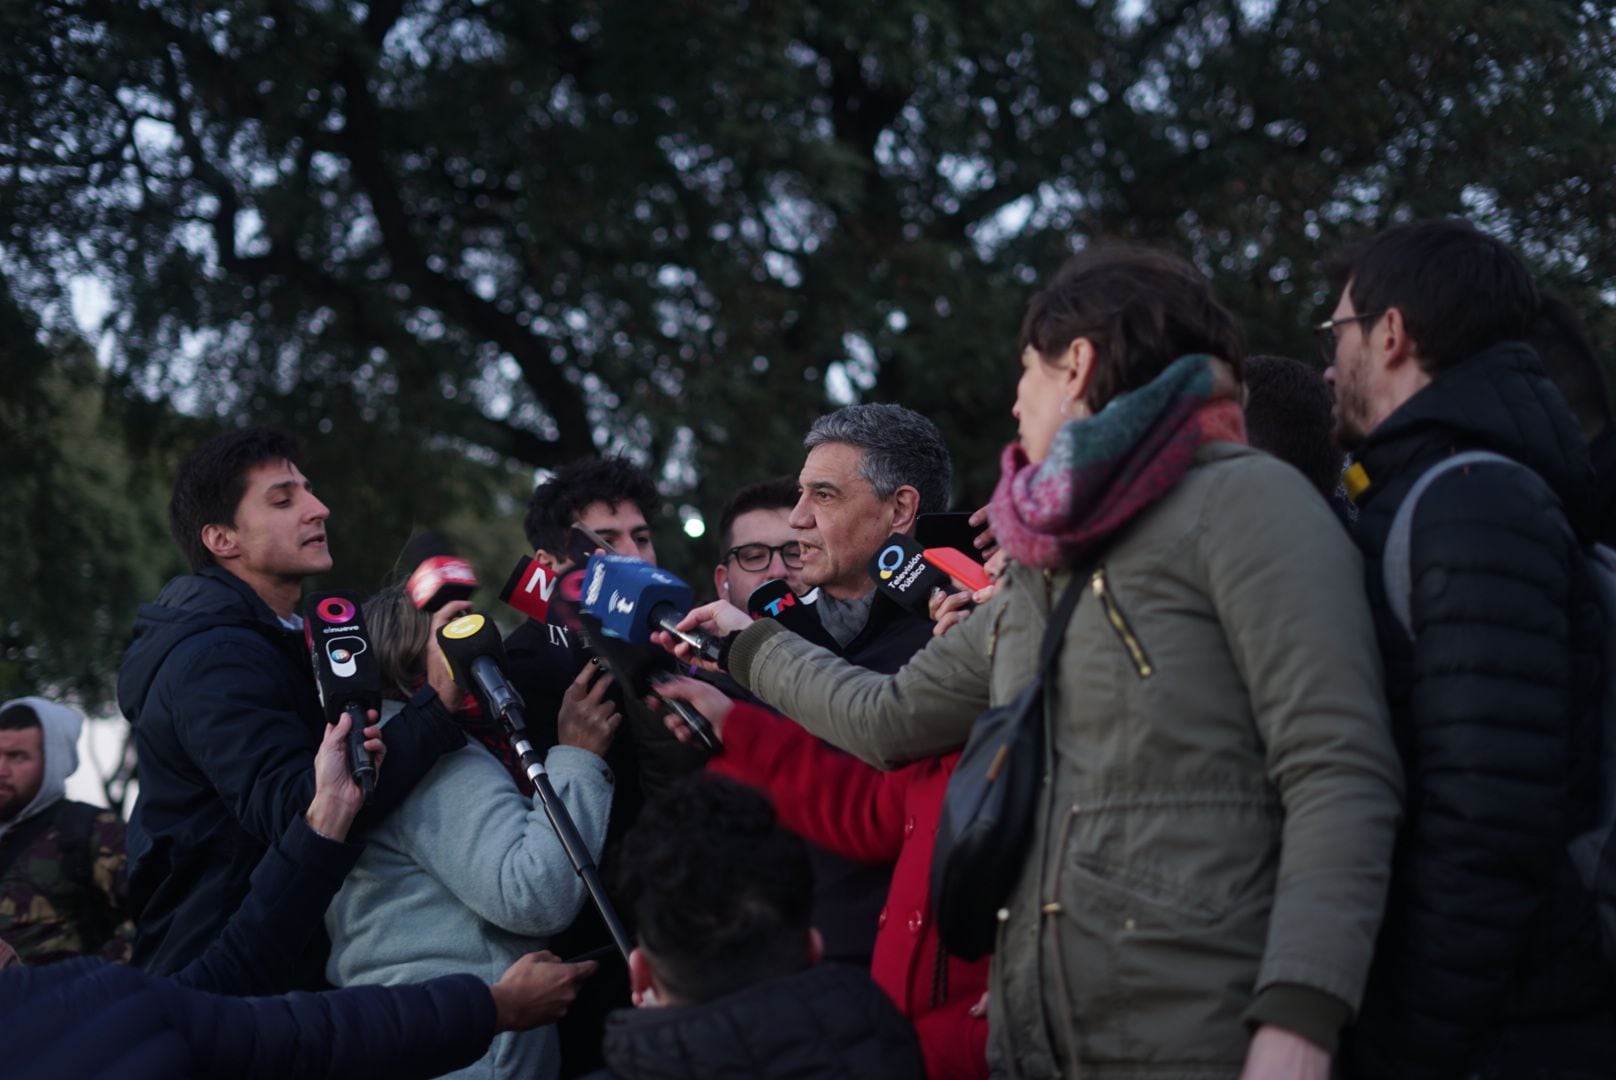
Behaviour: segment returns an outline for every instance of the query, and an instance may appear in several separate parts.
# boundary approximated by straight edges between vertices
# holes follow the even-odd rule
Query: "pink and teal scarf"
[[[1170,490],[1187,472],[1200,445],[1210,441],[1246,442],[1238,383],[1228,365],[1206,354],[1181,357],[1147,385],[1112,399],[1097,415],[1068,422],[1057,435],[1044,462],[1032,464],[1019,444],[1008,445],[1001,458],[1001,477],[990,503],[989,518],[998,541],[1016,563],[1043,569],[1057,569],[1085,557]]]

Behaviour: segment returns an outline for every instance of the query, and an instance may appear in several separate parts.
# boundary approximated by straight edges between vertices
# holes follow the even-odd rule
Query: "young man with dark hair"
[[[784,579],[793,592],[803,593],[801,548],[789,519],[799,496],[795,477],[784,476],[743,487],[734,493],[721,511],[718,530],[721,558],[713,573],[717,596],[744,608],[753,591],[767,580]]]
[[[46,963],[76,955],[97,954],[114,961],[127,962],[134,929],[128,917],[124,824],[115,811],[66,799],[64,785],[78,766],[77,743],[83,720],[79,711],[35,696],[0,704],[0,934],[28,963]]]
[[[811,921],[811,874],[804,842],[780,826],[765,797],[733,781],[704,775],[685,778],[651,803],[624,843],[616,889],[634,913],[640,940],[629,961],[637,1009],[613,1014],[605,1036],[606,1078],[737,1076],[901,1080],[922,1075],[919,1054],[907,1022],[864,972],[841,965],[817,966],[824,946]]]
[[[638,557],[655,564],[656,559],[650,520],[659,510],[662,502],[651,477],[642,469],[623,457],[581,459],[562,467],[550,480],[535,487],[524,521],[524,531],[539,560],[554,568],[569,564],[578,550],[573,525],[582,524],[608,542],[615,553]]]
[[[541,756],[557,743],[560,717],[565,710],[620,712],[624,722],[604,756],[613,774],[614,790],[606,842],[608,858],[638,815],[646,797],[701,765],[705,755],[678,743],[636,697],[619,687],[592,661],[576,626],[570,625],[562,604],[552,604],[546,622],[528,619],[505,639],[511,681],[524,699],[533,746]],[[615,553],[657,562],[651,522],[662,504],[651,475],[625,458],[586,458],[565,465],[533,491],[523,526],[537,561],[559,577],[569,572],[596,549],[596,542],[575,526],[584,526]],[[628,985],[621,965],[607,965],[559,1025],[563,1077],[574,1077],[598,1067],[600,1038],[607,1012],[628,1000]],[[611,938],[591,905],[552,944],[562,955],[578,955],[611,945]]]
[[[245,428],[205,441],[180,464],[170,504],[171,529],[194,572],[171,580],[152,604],[142,605],[119,673],[118,703],[133,726],[142,782],[128,835],[130,904],[138,923],[133,961],[147,971],[165,975],[197,957],[243,900],[254,865],[312,797],[310,764],[324,724],[298,609],[304,578],[331,569],[326,523],[330,513],[298,466],[296,443],[280,432]],[[389,766],[360,818],[362,825],[386,815],[443,753],[463,745],[465,738],[448,713],[460,697],[434,640],[429,652],[428,683],[387,730]],[[324,940],[303,957],[304,986],[323,986]],[[434,620],[440,626],[464,605],[445,607]]]
[[[1359,509],[1354,537],[1361,550],[1408,794],[1386,910],[1361,1018],[1346,1049],[1349,1074],[1364,1077],[1576,1077],[1606,1075],[1616,1055],[1616,988],[1600,948],[1595,899],[1576,877],[1566,846],[1595,820],[1600,778],[1598,698],[1605,641],[1584,555],[1592,530],[1592,473],[1579,427],[1527,342],[1538,312],[1539,295],[1525,264],[1509,247],[1460,220],[1401,225],[1380,233],[1346,262],[1334,315],[1318,328],[1331,364],[1337,437],[1355,452],[1347,486]],[[1417,496],[1408,532],[1393,535],[1398,512],[1422,478],[1455,454],[1479,449],[1503,456],[1434,473]]]

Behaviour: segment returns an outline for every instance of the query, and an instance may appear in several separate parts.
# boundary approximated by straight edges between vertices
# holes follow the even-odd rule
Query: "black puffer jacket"
[[[919,1080],[924,1073],[910,1025],[864,971],[843,965],[824,965],[790,977],[774,980],[699,1006],[627,1010],[612,1015],[603,1048],[609,1069],[591,1080],[768,1080],[775,1077],[796,1080]]]
[[[1456,1077],[1528,1062],[1544,1076],[1601,1075],[1616,1047],[1611,979],[1601,957],[1592,898],[1576,880],[1564,850],[1569,837],[1592,821],[1597,791],[1599,615],[1588,592],[1583,550],[1592,533],[1592,471],[1578,427],[1529,348],[1513,343],[1494,347],[1457,365],[1403,405],[1368,437],[1358,456],[1370,485],[1359,497],[1356,531],[1383,653],[1394,729],[1407,774],[1407,806],[1384,923],[1360,1022],[1348,1040],[1350,1072],[1363,1077]],[[1412,613],[1416,639],[1411,643],[1388,608],[1381,559],[1395,511],[1419,476],[1444,456],[1466,449],[1490,449],[1523,463],[1536,473],[1492,464],[1457,470],[1437,480],[1419,501],[1411,539]]]

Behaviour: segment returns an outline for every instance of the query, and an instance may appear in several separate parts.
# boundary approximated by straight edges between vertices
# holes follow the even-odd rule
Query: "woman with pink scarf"
[[[990,979],[990,1064],[994,1076],[1085,1079],[1326,1078],[1338,1037],[1357,1007],[1378,930],[1400,804],[1401,769],[1388,732],[1379,661],[1358,556],[1341,527],[1299,472],[1246,445],[1240,407],[1242,346],[1233,321],[1196,270],[1166,254],[1133,247],[1095,247],[1074,256],[1030,303],[1020,334],[1015,440],[1004,452],[989,519],[1010,563],[993,596],[891,677],[857,670],[765,619],[752,624],[719,604],[694,611],[686,622],[729,634],[728,671],[743,687],[817,735],[884,769],[961,747],[981,711],[1010,701],[1034,678],[1049,615],[1071,581],[1083,589],[1048,681],[1046,761],[1027,858],[1002,912]]]

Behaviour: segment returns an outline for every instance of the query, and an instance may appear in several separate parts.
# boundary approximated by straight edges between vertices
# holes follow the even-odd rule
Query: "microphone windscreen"
[[[893,533],[869,563],[869,574],[881,592],[911,612],[924,616],[929,615],[929,598],[933,590],[948,585],[949,576],[926,562],[924,547],[902,533]]]
[[[559,580],[556,575],[531,556],[522,556],[500,591],[500,600],[535,621],[542,623],[547,622],[550,605],[558,586]]]
[[[345,706],[352,703],[368,708],[379,707],[381,692],[380,668],[366,631],[358,595],[350,592],[334,591],[311,594],[304,599],[302,609],[306,642],[310,649],[319,697],[328,722],[335,723]]]
[[[784,627],[814,644],[833,650],[839,649],[836,642],[826,630],[813,606],[806,603],[792,591],[783,579],[770,579],[757,587],[747,599],[748,610],[755,618],[772,617]]]
[[[414,567],[406,584],[406,590],[417,608],[429,612],[437,611],[452,600],[469,600],[479,585],[475,573],[468,562],[454,553],[442,536],[433,532],[424,532],[412,538],[400,559],[403,565]]]
[[[479,657],[490,657],[504,670],[506,660],[501,635],[493,622],[481,614],[472,612],[453,620],[439,629],[438,640],[455,682],[463,689],[473,690],[474,681],[470,677],[472,663]]]
[[[638,644],[649,644],[655,627],[651,620],[652,612],[665,606],[682,615],[690,609],[693,593],[689,586],[675,576],[640,559],[612,554],[590,555],[586,568],[582,597],[582,612],[600,621],[602,635]]]

